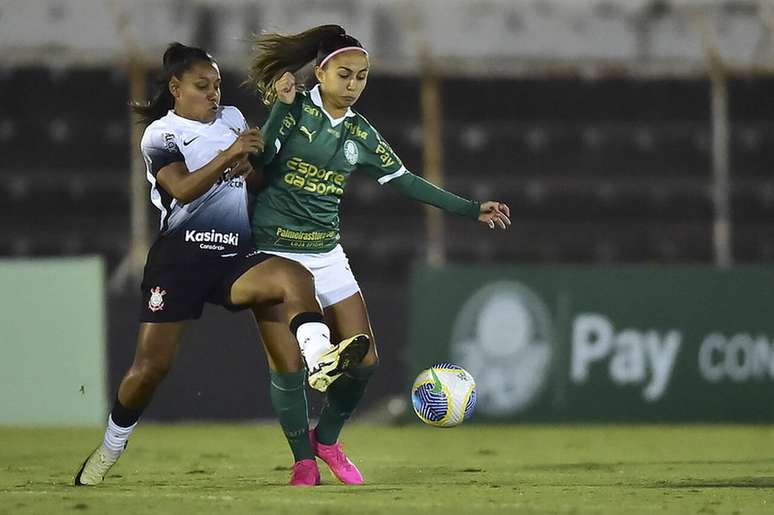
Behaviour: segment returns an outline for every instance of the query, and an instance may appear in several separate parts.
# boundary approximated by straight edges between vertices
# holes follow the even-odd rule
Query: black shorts
[[[185,263],[155,263],[150,254],[146,264],[141,287],[142,295],[140,321],[153,323],[181,321],[200,318],[205,302],[222,306],[231,311],[238,311],[248,307],[232,305],[230,301],[230,291],[234,282],[250,268],[274,256],[256,251],[250,251],[226,258],[217,258]]]

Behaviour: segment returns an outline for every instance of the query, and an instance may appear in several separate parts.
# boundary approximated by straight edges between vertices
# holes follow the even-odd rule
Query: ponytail
[[[181,78],[183,73],[199,62],[214,63],[214,59],[205,51],[200,48],[187,46],[175,41],[168,46],[163,56],[163,68],[155,82],[151,99],[145,102],[130,102],[130,107],[133,112],[139,115],[141,123],[148,124],[162,117],[170,110],[174,108],[174,98],[169,90],[169,82],[172,77]]]
[[[294,35],[284,35],[276,33],[264,33],[255,37],[254,51],[248,73],[246,84],[259,94],[264,104],[271,105],[276,98],[274,83],[286,72],[295,72],[314,60],[319,66],[329,54],[341,48],[352,46],[362,47],[359,41],[348,35],[342,27],[337,25],[322,25]]]

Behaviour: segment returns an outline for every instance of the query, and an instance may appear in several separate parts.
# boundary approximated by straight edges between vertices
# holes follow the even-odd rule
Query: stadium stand
[[[708,83],[700,80],[600,80],[448,79],[443,82],[444,165],[447,189],[478,198],[499,197],[511,204],[515,229],[506,237],[495,238],[463,221],[447,218],[447,240],[450,260],[593,263],[670,262],[702,262],[711,261],[711,162],[709,152]],[[8,175],[1,192],[2,256],[103,254],[114,267],[128,247],[128,170],[130,156],[126,77],[113,69],[24,67],[5,69],[0,76],[0,88],[9,98],[32,97],[35,103],[4,102],[0,107],[0,149]],[[774,183],[768,176],[774,153],[771,103],[767,101],[771,79],[739,79],[731,81],[731,157],[736,256],[739,260],[753,262],[774,256],[774,235],[765,225],[774,212]],[[409,263],[424,256],[422,208],[364,177],[353,177],[343,204],[343,236],[353,260],[376,261],[394,273],[406,274]],[[400,154],[409,169],[422,173],[422,141],[418,80],[375,75],[358,107]],[[241,85],[241,73],[231,70],[224,72],[224,103],[239,105],[252,123],[260,123],[266,111]],[[35,137],[39,151],[30,153],[22,141]]]

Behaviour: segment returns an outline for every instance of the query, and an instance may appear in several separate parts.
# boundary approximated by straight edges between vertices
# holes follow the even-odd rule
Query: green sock
[[[305,369],[298,372],[284,373],[270,370],[270,395],[273,406],[278,416],[280,424],[292,451],[295,461],[306,459],[315,459],[308,436],[308,421],[307,402],[304,382],[306,374]]]
[[[317,441],[328,446],[336,442],[343,426],[349,418],[364,394],[367,383],[377,368],[378,363],[358,367],[343,375],[331,384],[327,391],[326,403],[321,413],[316,430]]]

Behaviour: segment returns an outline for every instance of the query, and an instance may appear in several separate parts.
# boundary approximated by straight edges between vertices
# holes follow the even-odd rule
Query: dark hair
[[[317,66],[331,53],[341,48],[353,46],[364,48],[359,41],[346,33],[342,27],[337,25],[322,25],[297,34],[287,35],[275,33],[264,33],[255,37],[254,53],[251,62],[246,83],[258,93],[266,105],[272,104],[275,99],[274,83],[287,71],[295,72],[314,60]]]
[[[174,107],[174,98],[169,90],[169,82],[172,77],[181,78],[183,73],[199,62],[214,63],[214,59],[203,49],[184,45],[178,42],[173,42],[167,48],[163,56],[163,67],[155,82],[153,94],[147,102],[132,102],[129,107],[140,116],[141,122],[147,124],[160,118]]]

